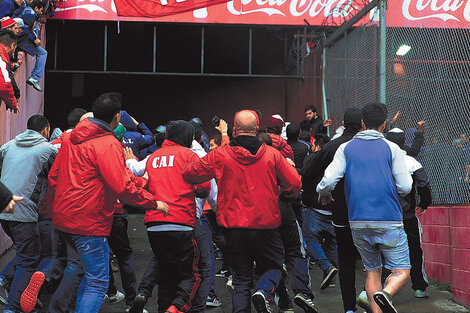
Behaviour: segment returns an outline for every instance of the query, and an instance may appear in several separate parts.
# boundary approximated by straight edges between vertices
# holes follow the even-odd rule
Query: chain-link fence
[[[470,202],[470,186],[469,182],[470,164],[470,29],[448,29],[443,21],[439,28],[409,28],[387,27],[385,57],[386,104],[391,118],[399,111],[403,113],[395,125],[405,131],[408,146],[413,141],[417,121],[425,120],[425,143],[417,159],[423,164],[431,181],[434,204],[457,204]],[[349,106],[361,107],[372,101],[380,101],[380,60],[381,56],[380,43],[380,22],[372,22],[355,29],[326,49],[325,96],[329,118],[333,120],[333,130],[341,123],[344,110]],[[410,50],[403,55],[396,54],[400,48]]]

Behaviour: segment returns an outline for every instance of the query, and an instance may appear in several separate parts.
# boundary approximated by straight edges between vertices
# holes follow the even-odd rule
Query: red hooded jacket
[[[155,211],[147,211],[144,219],[145,223],[174,224],[180,224],[194,227],[195,222],[196,210],[195,196],[196,192],[203,192],[208,193],[211,188],[210,181],[197,186],[193,184],[185,182],[181,174],[183,168],[187,163],[199,160],[198,155],[189,149],[167,139],[159,150],[155,151],[149,158],[147,162],[146,170],[149,176],[149,191],[153,193],[157,198],[167,203],[169,207],[168,215]]]
[[[270,133],[269,134],[272,139],[272,146],[279,151],[285,158],[290,158],[288,159],[294,160],[294,156],[292,148],[288,145],[286,140],[284,140],[281,136]]]
[[[60,150],[49,175],[49,184],[55,195],[54,199],[52,220],[55,228],[68,233],[89,236],[108,236],[111,230],[115,203],[117,198],[131,205],[147,208],[157,208],[156,198],[148,192],[136,186],[134,179],[126,168],[121,144],[114,136],[113,132],[109,125],[97,119],[89,118],[80,122],[63,142]]]
[[[0,97],[5,103],[7,108],[16,110],[18,107],[12,85],[9,75],[10,62],[10,58],[4,46],[0,45],[0,68],[2,75],[0,75]]]
[[[263,144],[254,155],[243,147],[226,145],[210,152],[203,158],[186,166],[183,171],[183,178],[190,183],[200,183],[215,178],[218,186],[217,209],[217,221],[219,225],[229,228],[272,229],[279,227],[281,223],[281,218],[278,204],[279,188],[287,198],[297,198],[301,189],[301,179],[295,170],[276,149]]]

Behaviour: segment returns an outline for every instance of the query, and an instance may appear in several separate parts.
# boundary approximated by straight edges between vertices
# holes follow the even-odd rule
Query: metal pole
[[[297,53],[296,63],[297,65],[297,77],[300,77],[300,46],[299,31],[297,31],[297,37],[295,37],[297,41],[297,49],[296,47]]]
[[[249,31],[249,57],[248,74],[251,75],[252,73],[252,28],[250,28]]]
[[[323,47],[322,60],[322,85],[323,105],[324,119],[328,121],[328,109],[327,105],[326,86],[326,68],[327,64],[326,60],[327,54],[327,47]],[[327,128],[327,134],[329,137],[330,133],[330,129],[328,128]]]
[[[205,49],[204,45],[205,39],[205,30],[203,26],[201,29],[201,74],[205,73],[204,72],[204,53]]]
[[[108,28],[106,24],[105,23],[104,32],[104,68],[103,66],[104,71],[107,71],[107,50],[108,32]]]
[[[380,86],[379,101],[386,104],[386,18],[387,0],[379,0],[379,11],[380,33],[380,37],[379,62],[380,70],[379,68]]]
[[[58,27],[56,27],[55,34],[54,52],[54,70],[57,69],[57,63],[58,47]]]
[[[153,70],[154,74],[156,72],[157,60],[156,61],[157,55],[157,30],[155,25],[153,28]]]

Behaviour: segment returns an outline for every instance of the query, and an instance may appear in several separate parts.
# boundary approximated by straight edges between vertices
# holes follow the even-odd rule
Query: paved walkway
[[[394,302],[399,313],[419,313],[470,312],[470,311],[452,301],[452,294],[449,292],[437,290],[431,286],[428,290],[431,296],[429,299],[418,301],[414,300],[414,295],[409,284],[408,286],[401,294],[394,298]],[[137,274],[139,281],[142,276],[152,252],[149,247],[145,229],[143,226],[143,215],[129,215],[129,234],[136,258]],[[319,286],[322,276],[321,271],[317,266],[310,271],[312,288],[317,295],[315,302],[320,313],[342,313],[343,311],[339,283],[335,287],[326,289],[325,291],[319,291]],[[224,287],[226,280],[222,278],[216,278],[216,291],[223,304],[220,308],[207,308],[207,313],[231,312],[231,295]],[[100,312],[113,313],[121,313],[125,311],[125,304],[123,302],[115,304],[103,304],[102,308]],[[149,312],[153,313],[157,312],[156,302],[157,288],[155,288],[153,295],[146,307]],[[356,286],[360,291],[364,283],[364,274],[358,261],[357,278]],[[12,252],[0,259],[0,269],[13,256]],[[115,273],[116,282],[119,290],[121,290],[119,273]],[[304,312],[300,308],[296,307],[295,312]],[[358,312],[363,312],[363,310],[358,310]],[[0,306],[1,311],[4,308]],[[251,312],[255,312],[253,308]]]

